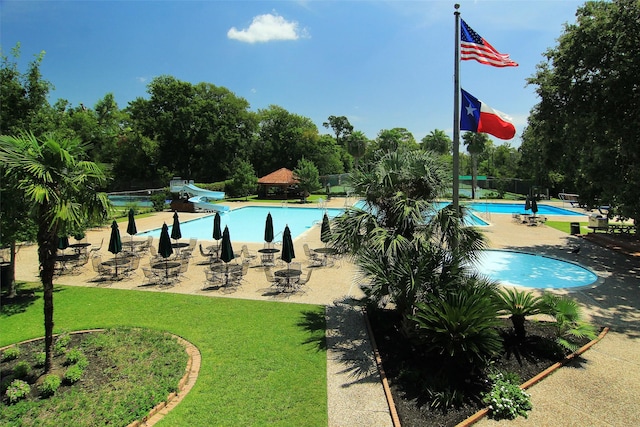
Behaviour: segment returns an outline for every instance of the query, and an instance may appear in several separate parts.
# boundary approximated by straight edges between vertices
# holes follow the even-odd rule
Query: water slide
[[[216,211],[225,212],[229,210],[228,206],[217,204],[211,202],[224,199],[226,193],[218,191],[212,191],[201,188],[194,185],[192,180],[188,181],[184,180],[171,180],[170,187],[171,192],[186,193],[191,197],[187,200],[195,205],[196,209],[207,211]]]

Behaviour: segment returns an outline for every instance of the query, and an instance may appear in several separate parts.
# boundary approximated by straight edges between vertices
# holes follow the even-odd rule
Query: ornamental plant
[[[3,353],[2,356],[2,360],[5,361],[15,360],[16,359],[20,356],[21,352],[19,348],[20,347],[15,346],[7,348]]]
[[[490,417],[497,420],[506,419],[514,419],[519,416],[528,417],[527,411],[532,409],[530,395],[520,388],[518,384],[519,380],[513,375],[506,375],[502,373],[490,374],[489,379],[492,384],[491,390],[482,396],[482,401],[490,410]]]
[[[65,364],[68,365],[75,365],[73,364],[79,365],[80,368],[83,369],[88,365],[88,361],[86,357],[83,352],[79,349],[72,349],[67,352]]]
[[[6,394],[11,404],[17,403],[18,401],[27,397],[30,393],[31,389],[28,383],[22,380],[17,379],[12,381],[6,391]]]
[[[53,395],[57,390],[61,384],[61,378],[54,374],[49,374],[45,376],[45,377],[39,389],[40,393],[42,397],[48,397]]]
[[[83,373],[83,369],[79,366],[77,364],[71,366],[66,370],[63,378],[66,383],[68,384],[72,384],[78,381],[81,377]]]
[[[19,378],[23,378],[27,376],[31,373],[31,367],[29,363],[25,361],[20,361],[15,365],[13,370],[15,377]]]

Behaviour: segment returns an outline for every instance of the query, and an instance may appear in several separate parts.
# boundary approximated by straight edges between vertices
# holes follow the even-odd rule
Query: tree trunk
[[[57,249],[57,231],[49,229],[49,223],[42,219],[39,222],[38,240],[39,248],[40,275],[43,288],[44,314],[45,344],[45,359],[44,372],[49,373],[52,367],[53,347],[53,334],[54,322],[53,317],[54,313],[53,292],[53,279],[55,268]]]
[[[10,247],[10,266],[11,272],[7,286],[7,297],[12,298],[16,295],[15,284],[15,271],[16,249],[16,242],[11,240]],[[4,282],[2,285],[5,286]]]

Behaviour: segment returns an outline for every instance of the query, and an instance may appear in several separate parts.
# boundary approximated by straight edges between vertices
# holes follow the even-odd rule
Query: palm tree
[[[475,199],[475,190],[477,186],[477,160],[479,155],[483,153],[490,140],[486,133],[482,133],[466,132],[463,136],[464,143],[467,147],[467,150],[471,156],[472,162],[472,199]]]
[[[365,165],[352,174],[352,184],[356,193],[363,197],[368,206],[363,209],[352,208],[334,220],[335,226],[332,231],[332,245],[342,253],[350,253],[359,267],[369,301],[381,307],[392,302],[405,320],[414,313],[416,304],[429,293],[438,293],[442,290],[454,286],[466,260],[472,259],[477,250],[484,247],[484,240],[477,230],[464,226],[461,214],[451,209],[436,210],[433,202],[447,190],[449,173],[433,154],[419,150],[400,150],[380,155],[377,161]]]
[[[355,131],[348,136],[346,144],[348,153],[355,159],[354,165],[354,169],[358,169],[359,163],[359,159],[364,156],[369,140],[363,132],[359,131]]]
[[[44,303],[45,351],[45,373],[50,371],[52,362],[54,315],[53,294],[53,278],[56,259],[58,234],[84,225],[88,219],[105,218],[108,212],[109,203],[105,194],[97,191],[99,187],[105,184],[106,178],[102,168],[95,163],[85,160],[87,145],[75,139],[57,138],[53,135],[48,135],[38,140],[31,132],[18,136],[0,136],[0,161],[4,165],[6,173],[14,175],[18,180],[18,188],[24,192],[24,196],[32,208],[28,214],[33,217],[37,225],[37,239],[41,281],[43,286]]]

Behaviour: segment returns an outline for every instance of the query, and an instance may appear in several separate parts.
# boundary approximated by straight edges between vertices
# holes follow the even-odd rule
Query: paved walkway
[[[604,339],[571,365],[561,369],[530,389],[534,407],[528,418],[508,422],[509,426],[525,425],[530,426],[623,426],[640,425],[640,334],[640,261],[598,246],[577,236],[570,236],[546,226],[531,227],[513,222],[510,216],[494,214],[485,218],[491,225],[485,229],[491,247],[515,249],[549,255],[579,263],[594,270],[600,278],[598,286],[570,292],[583,306],[588,317],[597,325],[610,327],[611,331]],[[326,305],[327,326],[327,356],[329,427],[391,426],[390,415],[375,365],[362,314],[352,302],[363,296],[356,283],[354,266],[343,261],[332,268],[317,269],[313,274],[306,293],[289,297],[281,301]],[[234,294],[203,290],[205,266],[196,264],[203,260],[198,253],[184,281],[171,288],[142,287],[143,279],[141,270],[127,281],[106,284],[93,281],[96,275],[88,264],[78,276],[63,276],[56,281],[67,285],[98,286],[156,292],[175,292],[220,297],[273,300],[279,299],[270,293],[262,269],[251,267],[246,282]],[[24,247],[18,255],[17,280],[37,280],[37,255],[34,247]],[[321,246],[319,226],[315,226],[294,240],[298,260],[304,261],[303,243],[308,243],[312,248]],[[139,231],[157,228],[164,222],[172,223],[172,213],[166,212],[136,221]],[[87,233],[89,242],[97,244],[104,238],[102,253],[106,258],[109,254],[106,250],[110,231],[107,227]],[[499,425],[508,423],[483,419],[478,425]],[[181,213],[180,218],[182,222],[202,215]],[[344,199],[334,199],[328,204],[334,207],[344,206]],[[570,248],[581,245],[579,254],[570,254]],[[256,251],[262,244],[249,244],[249,250]],[[119,227],[125,236],[126,222]],[[245,203],[233,203],[232,208],[240,207]]]

